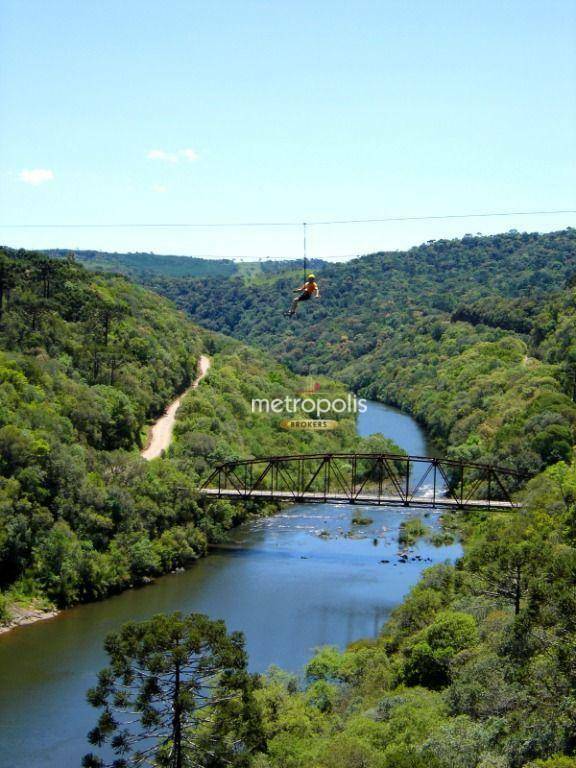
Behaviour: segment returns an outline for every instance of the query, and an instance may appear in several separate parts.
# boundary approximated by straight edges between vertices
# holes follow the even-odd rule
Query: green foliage
[[[317,651],[314,657],[308,664],[306,668],[306,677],[311,680],[325,680],[330,681],[339,680],[343,680],[343,666],[344,656],[335,646],[325,646]]]
[[[276,508],[271,504],[234,505],[221,499],[210,503],[200,500],[196,489],[214,462],[228,457],[272,453],[352,449],[358,443],[352,417],[342,417],[337,430],[326,434],[282,430],[280,414],[251,414],[251,398],[293,396],[308,383],[269,358],[238,343],[204,333],[161,298],[116,276],[93,275],[71,260],[51,260],[40,254],[4,249],[0,251],[0,588],[14,590],[27,583],[31,597],[44,595],[60,607],[97,599],[134,585],[143,584],[161,574],[187,566],[206,553],[209,542],[219,541],[228,529],[252,512],[268,513]],[[168,458],[145,463],[137,453],[145,427],[194,376],[198,355],[206,348],[213,356],[210,376],[184,399]],[[394,445],[380,438],[379,444],[389,451]],[[323,387],[334,387],[327,379],[321,379]]]
[[[528,334],[534,329],[534,318],[538,311],[538,303],[535,299],[527,298],[510,299],[492,295],[467,304],[459,305],[450,318],[454,321],[463,321],[475,325],[480,325],[514,331],[524,334]]]
[[[114,761],[111,765],[138,766],[149,764],[166,768],[191,768],[195,766],[248,766],[251,751],[262,744],[260,718],[253,694],[255,682],[248,673],[242,633],[228,634],[223,621],[213,621],[201,614],[186,616],[176,613],[170,616],[158,615],[143,623],[127,623],[119,632],[108,635],[104,645],[110,660],[110,665],[99,673],[97,685],[87,692],[89,704],[103,710],[97,725],[87,736],[91,744],[99,748],[108,743],[121,762]],[[82,764],[87,768],[103,768],[105,761],[92,753],[85,756]]]
[[[409,546],[415,543],[420,538],[426,536],[429,530],[420,517],[413,517],[401,523],[398,540],[401,545]]]
[[[358,513],[353,516],[351,521],[353,525],[361,526],[370,525],[373,523],[373,519]]]
[[[10,617],[10,613],[8,605],[8,598],[4,594],[0,593],[0,624],[8,622]]]
[[[296,376],[264,354],[239,343],[221,340],[208,377],[198,389],[191,392],[181,406],[175,431],[176,439],[172,453],[174,457],[190,462],[198,473],[206,474],[215,462],[233,458],[338,450],[353,450],[361,444],[366,446],[365,450],[401,451],[392,442],[381,437],[365,442],[356,436],[354,414],[329,415],[338,420],[337,430],[321,432],[310,430],[289,430],[282,428],[282,421],[288,417],[297,419],[302,413],[292,414],[252,411],[252,400],[296,398],[301,390],[310,383]],[[321,396],[333,398],[346,397],[347,391],[342,385],[335,384],[324,377],[317,377]]]
[[[377,639],[354,643],[343,652],[331,647],[320,649],[306,668],[306,688],[290,694],[286,688],[274,711],[264,710],[265,730],[272,717],[275,729],[269,731],[268,767],[330,765],[342,755],[370,766],[434,766],[438,768],[563,768],[572,765],[576,655],[574,645],[576,606],[573,584],[576,562],[573,521],[576,502],[576,464],[560,464],[531,481],[525,492],[526,504],[521,513],[480,516],[468,525],[465,554],[457,566],[440,565],[427,570],[402,604],[395,610]],[[315,728],[301,729],[297,722],[288,730],[284,723],[295,701]],[[330,687],[328,692],[308,695],[319,682]]]
[[[157,281],[162,282],[162,278],[207,278],[228,277],[234,275],[249,275],[252,279],[256,276],[294,268],[294,261],[259,261],[238,263],[228,259],[210,259],[186,256],[160,255],[147,252],[123,253],[83,250],[49,249],[42,252],[54,258],[76,261],[91,270],[123,274],[133,279],[145,280],[153,283]],[[318,269],[323,262],[312,258],[309,263],[310,269]]]
[[[439,688],[448,683],[450,664],[458,653],[474,645],[478,639],[476,622],[472,616],[451,611],[445,611],[438,614],[432,623],[411,639],[405,650],[406,659],[404,664],[403,677],[408,685],[421,685],[434,689]]]
[[[426,570],[420,580],[410,592],[401,605],[394,610],[383,631],[383,635],[390,649],[396,650],[403,641],[423,629],[431,623],[438,612],[446,608],[454,598],[458,581],[458,575],[451,566],[443,565],[438,565]]]
[[[404,253],[377,253],[346,264],[325,265],[319,273],[323,299],[308,304],[292,323],[281,316],[294,278],[287,274],[270,278],[266,286],[267,312],[249,283],[237,277],[214,282],[208,296],[194,280],[166,281],[159,287],[202,325],[237,336],[272,352],[298,372],[309,373],[319,371],[336,376],[362,394],[392,403],[415,415],[455,458],[508,465],[533,474],[558,460],[569,460],[576,412],[572,399],[576,361],[576,300],[569,282],[576,270],[576,229],[542,235],[513,232],[493,236],[433,241]]]
[[[89,269],[101,272],[112,272],[126,275],[132,278],[143,277],[151,279],[158,275],[164,275],[174,277],[207,277],[230,276],[238,272],[237,266],[233,261],[226,259],[208,259],[167,255],[159,256],[155,254],[143,252],[127,253],[116,253],[88,250],[81,250],[71,251],[63,249],[44,250],[49,257],[64,259],[71,258]]]
[[[145,422],[159,413],[174,394],[191,380],[202,344],[201,334],[165,301],[119,278],[94,276],[70,261],[54,262],[39,254],[0,250],[0,583],[3,587],[31,578],[36,588],[60,606],[97,598],[190,560],[190,550],[200,553],[206,548],[193,527],[200,512],[188,479],[175,469],[171,473],[141,462],[136,451]],[[190,486],[190,497],[174,502],[174,488]],[[157,538],[173,527],[180,544]]]

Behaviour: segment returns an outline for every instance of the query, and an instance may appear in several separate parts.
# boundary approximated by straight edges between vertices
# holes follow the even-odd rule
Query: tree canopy
[[[247,671],[242,633],[228,634],[223,621],[213,621],[200,613],[186,616],[176,613],[169,616],[158,615],[145,622],[125,624],[119,632],[108,635],[104,644],[111,663],[99,673],[97,685],[88,692],[88,702],[102,711],[97,725],[89,734],[89,742],[98,748],[109,744],[114,757],[111,762],[93,753],[86,755],[83,761],[84,768],[103,768],[106,764],[118,768],[153,766],[160,768],[218,768],[247,766],[251,751],[262,744],[259,712],[253,696],[254,680]]]

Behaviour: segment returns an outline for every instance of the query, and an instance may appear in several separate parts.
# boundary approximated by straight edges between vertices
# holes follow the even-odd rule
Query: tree
[[[8,259],[4,253],[0,253],[0,325],[2,324],[6,300],[11,288],[15,285],[16,281],[17,267],[13,260]]]
[[[259,712],[253,697],[254,680],[248,673],[243,634],[237,632],[228,634],[223,621],[214,621],[201,614],[183,615],[176,613],[169,616],[161,614],[141,623],[127,623],[119,632],[108,635],[104,646],[110,658],[110,665],[100,672],[97,685],[88,691],[88,701],[95,707],[103,710],[97,725],[87,736],[91,744],[100,747],[108,742],[117,758],[110,763],[93,754],[85,755],[83,762],[84,768],[103,768],[106,764],[118,768],[153,766],[161,768],[218,768],[222,766],[247,766],[252,749],[262,746]]]
[[[66,522],[61,520],[55,523],[40,541],[35,550],[35,573],[38,583],[42,585],[47,595],[61,606],[68,606],[78,601],[81,589],[80,567],[84,557],[81,543],[75,533]]]
[[[477,587],[479,594],[509,603],[513,606],[515,615],[519,614],[530,585],[535,576],[550,554],[548,545],[530,529],[523,518],[518,517],[509,522],[497,520],[489,522],[485,539],[471,547],[467,555],[467,564],[470,571],[474,573],[478,581]]]

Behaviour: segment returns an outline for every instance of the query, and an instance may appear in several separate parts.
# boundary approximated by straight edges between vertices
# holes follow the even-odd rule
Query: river
[[[94,725],[98,713],[85,702],[85,690],[94,683],[97,671],[107,663],[102,648],[103,637],[129,619],[143,619],[159,612],[200,611],[226,620],[229,629],[245,631],[251,669],[260,672],[275,664],[297,673],[317,646],[324,644],[343,646],[357,638],[376,635],[392,608],[400,602],[426,566],[457,557],[461,550],[458,544],[436,548],[422,539],[414,548],[407,562],[399,561],[397,540],[400,523],[409,515],[426,515],[427,526],[438,527],[438,516],[425,510],[328,505],[295,505],[275,517],[246,523],[230,533],[228,543],[184,573],[169,575],[144,588],[129,591],[105,601],[71,609],[54,618],[0,635],[0,768],[78,768],[82,755],[89,749],[84,735]],[[409,416],[377,403],[370,403],[367,412],[358,417],[358,432],[364,436],[381,431],[412,455],[433,455],[433,449],[421,428]],[[374,521],[370,526],[354,527],[350,519],[360,510]]]

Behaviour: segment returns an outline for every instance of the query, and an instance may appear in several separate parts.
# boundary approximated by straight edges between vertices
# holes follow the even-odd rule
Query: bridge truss
[[[511,469],[455,460],[383,453],[332,453],[278,456],[229,461],[218,465],[201,487],[201,494],[218,498],[283,500],[297,502],[411,506],[458,509],[512,509],[520,506],[511,498],[525,476]]]

